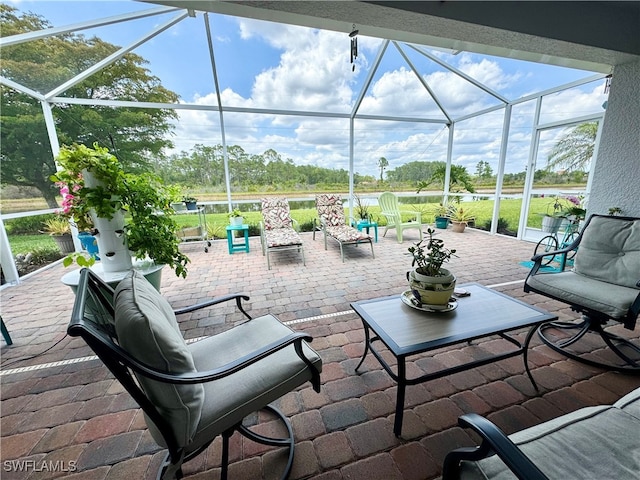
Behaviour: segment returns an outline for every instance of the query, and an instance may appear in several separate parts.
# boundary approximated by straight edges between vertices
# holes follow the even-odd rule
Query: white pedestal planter
[[[127,271],[132,268],[131,256],[126,243],[126,238],[124,234],[124,213],[121,211],[115,213],[111,220],[97,216],[93,210],[90,214],[93,224],[97,231],[95,235],[104,272],[112,272]],[[95,188],[102,184],[89,172],[83,169],[83,177],[86,187],[91,188]]]

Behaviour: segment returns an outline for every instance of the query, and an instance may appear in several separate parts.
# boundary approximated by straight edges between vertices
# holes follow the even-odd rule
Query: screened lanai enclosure
[[[567,192],[542,180],[553,148],[573,128],[588,123],[596,134],[590,151],[595,159],[600,128],[606,110],[608,74],[422,45],[369,35],[354,22],[346,31],[326,30],[224,14],[135,2],[74,2],[72,10],[46,3],[23,2],[3,12],[2,64],[3,114],[3,185],[21,176],[20,161],[26,162],[25,152],[50,156],[39,161],[45,181],[61,145],[74,142],[107,146],[125,163],[135,167],[137,163],[184,172],[198,168],[202,186],[224,192],[227,200],[219,202],[231,211],[240,197],[259,184],[277,186],[283,176],[255,161],[257,155],[271,165],[317,167],[347,172],[345,191],[353,208],[353,195],[365,184],[374,192],[423,182],[421,162],[445,162],[447,167],[443,182],[421,191],[420,196],[461,197],[464,201],[480,196],[495,199],[490,229],[495,235],[504,202],[521,202],[517,236],[523,239],[536,239],[540,230],[528,224],[531,198]],[[496,178],[478,188],[473,198],[451,184],[451,166],[464,167],[470,175]],[[567,191],[589,198],[589,158]],[[19,142],[42,142],[46,148],[30,150]],[[16,20],[26,13],[41,15],[29,22]],[[29,121],[19,123],[20,108],[27,110]],[[292,184],[310,184],[309,177],[301,177]],[[3,220],[32,213],[3,214]],[[397,193],[416,195],[414,187]],[[113,115],[120,108],[126,115]],[[4,122],[11,114],[16,121]]]

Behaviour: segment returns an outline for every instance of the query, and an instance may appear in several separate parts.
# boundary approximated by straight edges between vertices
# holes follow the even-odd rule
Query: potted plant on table
[[[436,230],[428,228],[424,239],[407,249],[412,258],[412,265],[415,269],[407,273],[407,277],[414,298],[422,304],[429,306],[446,306],[454,291],[457,278],[447,269],[442,266],[455,256],[456,250],[446,248],[443,240],[434,237]]]
[[[244,223],[244,219],[240,210],[236,208],[232,210],[229,214],[230,225],[239,226],[243,224]]]
[[[354,195],[355,201],[355,208],[356,220],[358,224],[362,223],[365,224],[370,223],[371,220],[369,211],[369,207],[358,195]]]
[[[454,232],[463,233],[467,225],[475,219],[474,215],[470,209],[459,204],[450,207],[449,212],[449,217],[451,221],[452,225],[452,229]]]
[[[63,217],[57,216],[44,221],[44,232],[50,235],[56,243],[62,254],[72,254],[75,250],[69,220]]]
[[[171,194],[158,177],[148,173],[142,174],[126,173],[117,159],[107,149],[94,144],[93,148],[75,144],[61,148],[57,161],[61,169],[50,178],[60,187],[63,195],[62,214],[72,219],[80,231],[92,231],[97,239],[101,259],[105,272],[125,270],[132,267],[131,256],[141,259],[150,259],[157,265],[168,264],[177,275],[185,277],[187,273],[186,265],[190,259],[179,251],[178,226],[171,216],[173,212],[170,206]]]
[[[182,201],[186,207],[187,210],[191,210],[192,211],[197,209],[197,200],[195,197],[187,195],[188,196],[183,196]]]

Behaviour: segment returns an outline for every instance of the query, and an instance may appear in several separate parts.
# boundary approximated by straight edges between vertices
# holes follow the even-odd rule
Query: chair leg
[[[271,411],[284,425],[287,431],[287,437],[283,438],[277,438],[267,437],[257,433],[242,425],[237,426],[237,431],[250,440],[266,445],[273,446],[288,447],[289,450],[288,459],[284,472],[280,478],[284,480],[288,479],[293,464],[295,449],[295,441],[291,424],[288,418],[278,409],[268,404],[263,410]],[[221,480],[226,480],[226,477],[221,477]]]
[[[598,368],[632,374],[640,374],[640,347],[628,340],[604,330],[603,324],[584,315],[581,322],[549,322],[539,326],[538,335],[542,342],[554,350],[576,361]],[[587,333],[597,333],[601,338],[606,346],[621,360],[623,364],[607,363],[584,357],[569,347],[578,343]],[[549,334],[552,329],[564,331],[577,330],[567,338],[553,339]],[[627,350],[632,356],[624,352],[623,348]]]

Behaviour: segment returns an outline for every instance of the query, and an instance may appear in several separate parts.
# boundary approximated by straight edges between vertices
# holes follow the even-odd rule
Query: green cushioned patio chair
[[[159,479],[182,478],[182,464],[205,450],[218,435],[222,436],[221,479],[227,479],[229,439],[236,431],[252,440],[268,445],[288,448],[288,461],[281,478],[287,478],[293,463],[294,439],[290,421],[271,403],[308,381],[319,391],[322,365],[320,357],[307,343],[312,340],[309,335],[291,330],[271,314],[252,319],[244,309],[241,300],[249,300],[247,296],[233,294],[174,311],[169,304],[141,274],[134,270],[123,279],[114,290],[87,268],[81,272],[77,294],[68,331],[69,335],[82,337],[141,407],[153,439],[168,451],[158,474]],[[228,301],[235,301],[237,307],[249,320],[221,333],[187,344],[180,331],[176,316]],[[243,418],[264,408],[285,425],[288,435],[284,438],[271,438],[259,434],[243,424]]]

